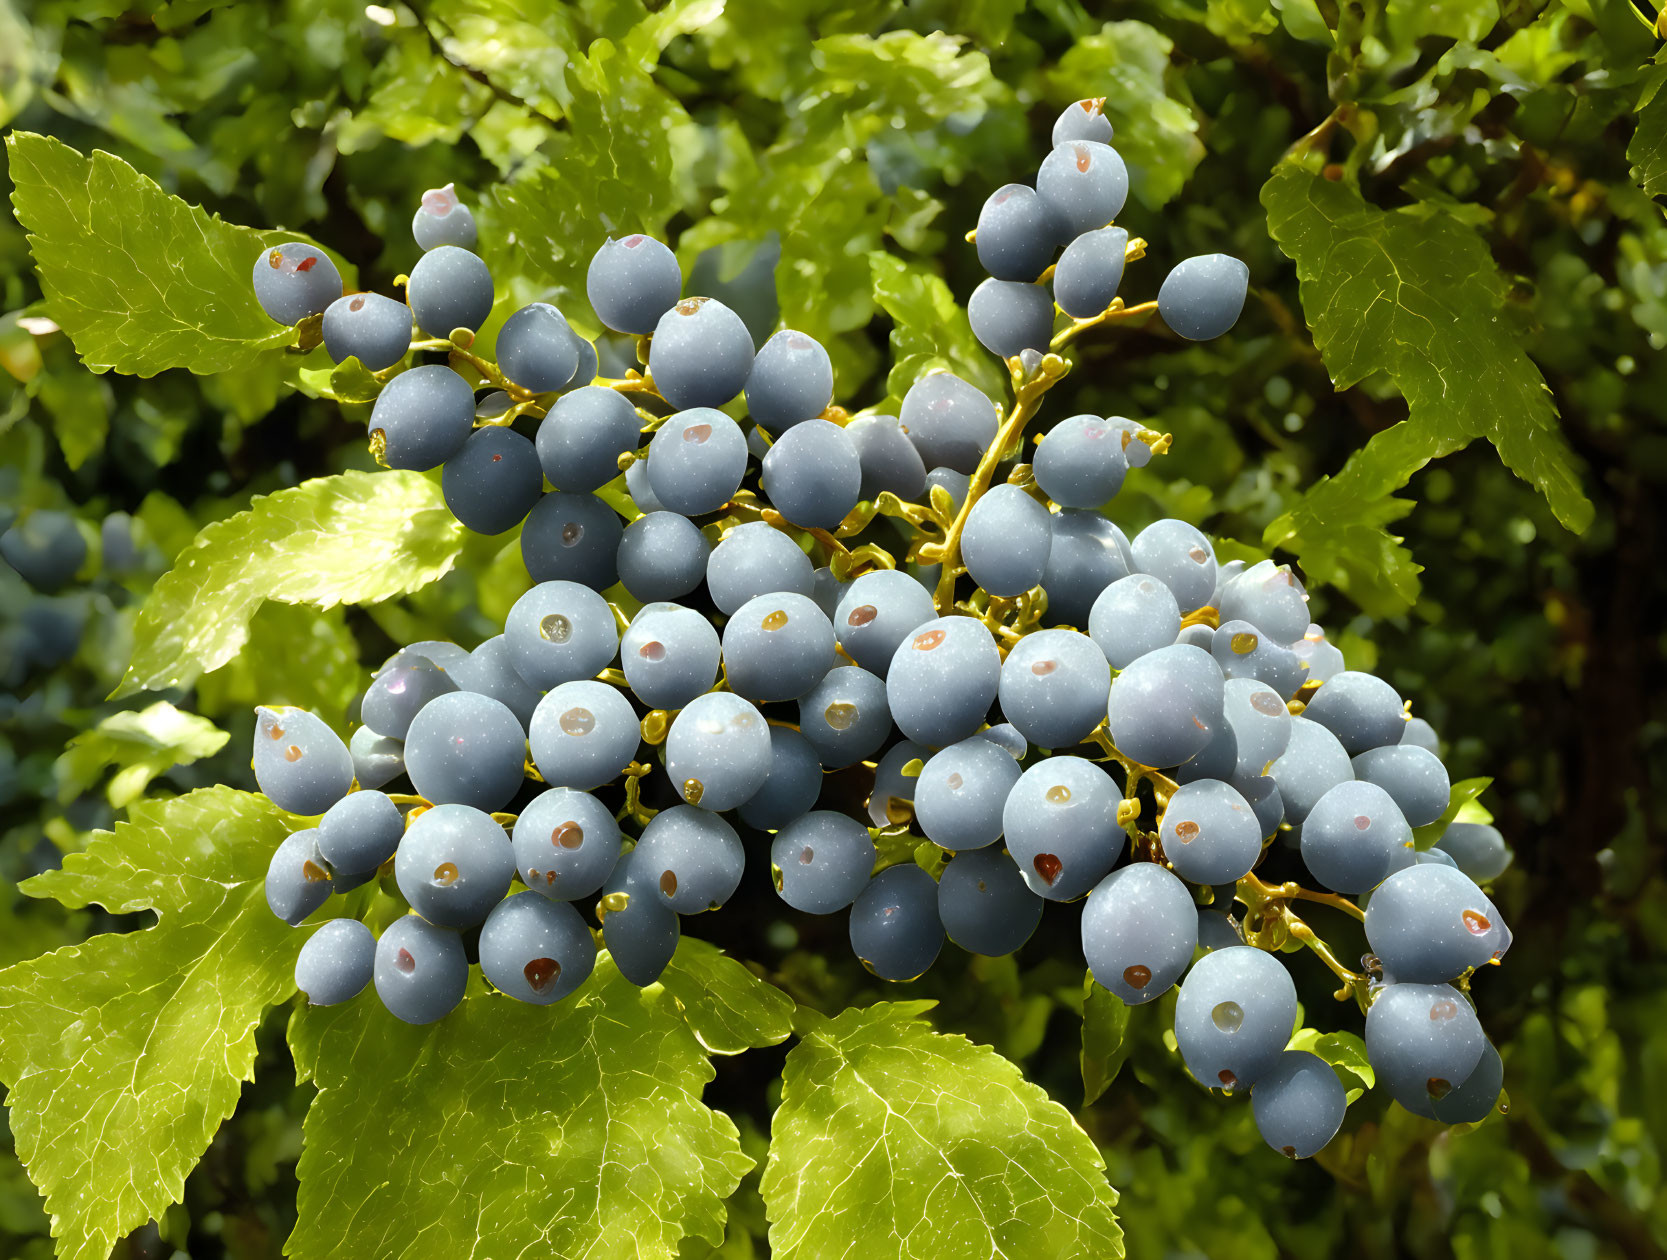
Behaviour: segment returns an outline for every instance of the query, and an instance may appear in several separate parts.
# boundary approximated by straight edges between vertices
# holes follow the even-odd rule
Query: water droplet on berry
[[[959,772],[952,772],[946,777],[945,784],[948,789],[952,791],[959,791],[964,785],[964,778]]]
[[[1444,998],[1436,1000],[1431,1006],[1429,1017],[1431,1022],[1442,1022],[1456,1017],[1460,1011],[1456,1000]]]
[[[456,883],[459,877],[458,867],[452,862],[443,862],[435,868],[431,881],[435,885],[441,887],[449,887]]]
[[[692,805],[698,805],[704,794],[704,787],[699,778],[691,778],[687,778],[683,786],[683,795],[686,802]]]
[[[668,869],[663,871],[658,882],[661,892],[668,898],[675,896],[678,888],[678,881],[674,871]]]
[[[563,546],[570,547],[575,545],[582,540],[585,531],[583,525],[573,520],[565,523],[561,531],[560,539]]]
[[[664,660],[667,652],[662,642],[655,640],[651,640],[641,645],[637,652],[642,659],[656,663]]]
[[[1268,716],[1276,716],[1287,711],[1286,705],[1274,694],[1270,692],[1256,692],[1251,699],[1251,705],[1256,711]]]
[[[350,312],[357,313],[363,310],[366,303],[366,299],[362,294],[351,299],[349,303],[349,308]]]
[[[1464,925],[1471,934],[1480,936],[1487,933],[1491,928],[1491,923],[1489,919],[1478,911],[1467,909],[1461,915]]]
[[[572,635],[572,622],[560,613],[545,616],[539,623],[539,633],[544,640],[559,644],[567,643]]]
[[[686,426],[683,432],[683,439],[686,443],[697,444],[704,444],[711,436],[713,427],[705,422]]]
[[[1123,981],[1133,989],[1142,989],[1150,982],[1152,977],[1150,969],[1143,965],[1135,964],[1123,969]]]
[[[1232,1034],[1240,1030],[1244,1020],[1244,1011],[1238,1003],[1228,1000],[1216,1004],[1211,1012],[1211,1018],[1214,1025],[1221,1033]]]
[[[1255,651],[1259,644],[1258,636],[1247,632],[1238,632],[1233,635],[1230,641],[1231,650],[1238,655],[1245,655]]]
[[[767,631],[776,631],[788,625],[788,614],[783,610],[778,609],[764,616],[761,623],[761,628]]]
[[[870,604],[864,604],[853,609],[849,614],[847,620],[849,625],[853,627],[860,627],[865,626],[872,622],[878,614],[877,606]]]
[[[1039,676],[1047,676],[1058,670],[1058,661],[1049,659],[1035,661],[1031,667],[1032,674]]]
[[[1365,815],[1357,815],[1354,820],[1354,824],[1357,830],[1364,831],[1368,830],[1371,825],[1371,819]]]
[[[576,849],[582,846],[584,838],[584,833],[580,824],[573,820],[568,820],[553,830],[551,838],[554,845],[570,849]]]
[[[836,702],[827,706],[824,713],[825,720],[832,729],[842,731],[849,729],[859,715],[855,705],[847,702]]]
[[[814,862],[814,852],[813,848],[809,846],[805,846],[801,851],[799,858],[801,864],[808,865]]]
[[[1175,825],[1174,832],[1176,839],[1184,844],[1189,843],[1199,835],[1200,827],[1197,822],[1190,820],[1182,820]]]
[[[1082,145],[1076,145],[1075,150],[1075,161],[1076,169],[1081,173],[1089,172],[1092,162],[1092,151]]]
[[[407,948],[401,947],[397,952],[395,960],[397,969],[404,974],[410,974],[414,972],[416,964],[415,958]]]
[[[1050,887],[1055,883],[1063,869],[1063,863],[1057,856],[1049,853],[1039,853],[1033,860],[1033,867],[1040,878]]]
[[[691,297],[679,301],[674,308],[677,314],[684,316],[690,316],[696,314],[707,301],[705,297]]]
[[[1056,784],[1048,789],[1045,794],[1045,799],[1051,804],[1061,804],[1070,801],[1072,794],[1070,789],[1065,784]]]
[[[1221,1083],[1223,1087],[1230,1090],[1236,1088],[1238,1084],[1238,1079],[1234,1073],[1228,1069],[1222,1069],[1218,1074],[1218,1079]]]
[[[290,745],[285,751],[285,758],[287,762],[294,763],[299,761],[302,757],[303,753],[300,747],[296,745]]]
[[[1433,1077],[1426,1081],[1426,1092],[1431,1099],[1439,1101],[1452,1091],[1452,1083],[1443,1078]]]
[[[934,629],[917,635],[914,639],[912,645],[915,650],[922,651],[931,651],[942,644],[946,636],[946,632],[941,629]]]
[[[562,731],[569,736],[584,737],[594,730],[596,723],[592,712],[582,707],[576,707],[563,712],[558,720]]]

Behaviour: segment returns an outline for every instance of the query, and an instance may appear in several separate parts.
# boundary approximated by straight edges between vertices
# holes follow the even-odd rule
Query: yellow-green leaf
[[[59,801],[69,802],[98,782],[107,767],[118,769],[106,792],[111,805],[120,810],[142,795],[152,780],[177,765],[189,764],[220,751],[230,736],[204,717],[180,710],[167,701],[158,701],[142,710],[117,712],[104,719],[94,729],[76,734],[53,767]]]
[[[685,938],[663,982],[641,991],[622,978],[605,952],[581,991],[556,1009],[523,1005],[475,983],[457,1011],[421,1029],[398,1023],[369,992],[342,1007],[298,1009],[289,1030],[299,1072],[320,1090],[306,1120],[296,1227],[285,1253],[301,1259],[413,1260],[421,1256],[674,1258],[685,1235],[721,1242],[726,1200],[752,1165],[729,1118],[703,1105],[700,1092],[714,1074],[707,1056],[778,1042],[788,1034],[791,1005],[784,996],[705,943]]]
[[[252,266],[264,246],[298,238],[296,233],[262,232],[228,223],[168,193],[119,158],[99,150],[88,157],[53,138],[16,131],[6,139],[16,216],[26,229],[49,314],[62,327],[89,368],[150,377],[170,367],[206,374],[245,366],[267,350],[294,342],[295,330],[279,326],[260,308],[252,290]]]
[[[1114,1211],[1117,1196],[1105,1179],[1103,1159],[1069,1114],[995,1051],[957,1036],[938,1034],[920,1017],[932,1003],[910,1002],[849,1009],[832,1019],[808,1017],[803,1039],[788,1056],[762,1189],[771,1223],[770,1242],[775,1260],[817,1260],[830,1256],[904,1257],[1004,1257],[1008,1260],[1121,1257],[1125,1251]]]
[[[263,880],[271,853],[290,829],[289,820],[263,798],[217,786],[165,802],[139,802],[113,833],[98,833],[85,851],[66,857],[63,867],[26,881],[23,891],[79,908],[95,902],[116,913],[155,911],[159,923],[145,931],[101,935],[0,971],[0,1069],[19,1157],[47,1201],[60,1260],[103,1260],[121,1238],[181,1199],[184,1182],[253,1073],[256,1028],[267,1009],[293,992],[293,962],[305,935],[277,920],[265,903]]]
[[[375,602],[413,591],[441,577],[452,567],[463,545],[462,528],[446,507],[437,480],[413,472],[389,471],[374,473],[350,472],[318,479],[254,500],[250,509],[205,527],[154,587],[136,622],[134,651],[118,694],[186,685],[229,660],[248,640],[250,620],[266,600],[320,607]]]

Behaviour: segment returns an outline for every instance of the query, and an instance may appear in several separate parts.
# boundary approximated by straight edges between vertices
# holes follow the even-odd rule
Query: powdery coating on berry
[[[1090,140],[1074,140],[1055,147],[1042,162],[1036,178],[1037,193],[1072,237],[1107,226],[1123,208],[1129,185],[1127,170],[1120,155],[1110,145]]]
[[[1066,107],[1057,118],[1052,129],[1051,142],[1055,147],[1075,141],[1091,141],[1109,145],[1113,137],[1113,127],[1103,110],[1105,97],[1082,99]]]
[[[426,190],[412,219],[412,234],[419,247],[426,251],[445,245],[474,250],[478,240],[477,227],[471,211],[457,197],[454,184],[448,184],[441,188]]]
[[[370,371],[379,372],[399,362],[409,349],[413,330],[412,314],[406,304],[378,294],[358,293],[336,299],[325,311],[322,330],[326,351],[336,364],[354,356]]]
[[[1171,329],[1181,336],[1193,340],[1207,340],[1223,334],[1233,326],[1242,310],[1248,286],[1249,269],[1242,261],[1223,254],[1211,254],[1185,259],[1170,272],[1160,289],[1158,300],[1160,315]]]
[[[478,330],[490,314],[495,290],[489,269],[479,257],[465,249],[451,245],[442,245],[424,254],[411,271],[407,286],[407,298],[419,328],[432,337],[449,338],[454,329]]]
[[[744,389],[749,413],[755,423],[778,436],[795,425],[818,416],[831,404],[834,382],[832,364],[826,350],[812,337],[793,329],[784,329],[771,336],[755,357]]]
[[[994,441],[999,425],[999,412],[994,402],[972,384],[948,371],[927,372],[910,387],[901,406],[899,420],[903,430],[918,451],[927,469],[947,468],[963,474],[972,474],[987,447]]]
[[[610,239],[594,254],[587,272],[586,290],[593,309],[606,326],[618,332],[640,335],[653,332],[659,319],[677,302],[683,280],[674,253],[661,242],[639,233],[616,240]]]
[[[751,336],[738,315],[716,299],[697,297],[684,299],[660,317],[654,329],[648,366],[661,395],[679,409],[720,407],[741,393],[753,365],[754,348]],[[656,492],[665,502],[665,495],[656,487]]]

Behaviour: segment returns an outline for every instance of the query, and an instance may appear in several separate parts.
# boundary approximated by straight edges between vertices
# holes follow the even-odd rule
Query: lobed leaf
[[[780,1042],[788,1033],[791,1002],[711,946],[685,938],[662,982],[641,991],[622,978],[604,951],[584,988],[558,1010],[520,1004],[475,984],[461,1006],[442,1021],[420,1028],[398,1023],[369,992],[340,1007],[297,1009],[289,1029],[299,1073],[320,1090],[305,1122],[305,1145],[299,1165],[298,1223],[284,1250],[289,1256],[411,1260],[429,1256],[674,1257],[684,1236],[722,1241],[726,1200],[752,1165],[729,1118],[703,1105],[700,1090],[715,1075],[706,1056]]]
[[[88,157],[54,138],[14,131],[6,139],[16,218],[26,229],[49,314],[63,328],[89,369],[149,377],[173,367],[204,375],[246,366],[267,351],[294,342],[295,331],[278,325],[262,311],[252,289],[252,268],[263,247],[298,238],[298,233],[262,232],[228,223],[166,192],[121,159],[100,150]]]
[[[857,1255],[912,1257],[1122,1257],[1124,1249],[1102,1158],[1068,1113],[994,1051],[960,1037],[937,1033],[920,1017],[932,1004],[908,1001],[848,1009],[833,1019],[814,1018],[786,1060],[781,1104],[773,1120],[771,1148],[761,1187],[770,1221],[772,1254],[779,1260]]]
[[[182,1199],[184,1179],[236,1105],[241,1085],[252,1076],[256,1029],[266,1010],[293,992],[292,965],[304,937],[273,916],[265,903],[263,879],[272,851],[290,829],[288,817],[260,797],[217,786],[164,802],[139,801],[115,831],[97,833],[86,850],[67,856],[62,868],[27,880],[22,890],[78,909],[95,902],[116,913],[156,911],[158,924],[141,932],[101,935],[0,971],[0,1068],[19,1156],[44,1197],[62,1260],[103,1260],[122,1237]]]
[[[1337,390],[1346,389],[1377,373],[1387,374],[1408,401],[1409,418],[1372,438],[1335,477],[1321,481],[1289,512],[1268,526],[1263,541],[1295,551],[1315,578],[1337,580],[1374,612],[1405,608],[1416,595],[1416,567],[1383,527],[1411,509],[1387,498],[1424,464],[1486,436],[1508,467],[1540,490],[1563,525],[1578,532],[1590,523],[1594,508],[1581,489],[1573,455],[1558,428],[1557,413],[1543,380],[1504,318],[1508,286],[1474,229],[1429,208],[1385,212],[1367,204],[1353,189],[1288,161],[1279,166],[1261,190],[1272,236],[1296,265],[1305,317]]]
[[[253,500],[250,509],[205,527],[153,589],[137,619],[133,654],[117,694],[189,685],[201,674],[228,662],[248,640],[251,619],[266,600],[320,607],[375,602],[421,588],[449,571],[462,549],[463,529],[447,509],[437,481],[414,472],[386,471],[376,473],[350,472],[318,479]]]

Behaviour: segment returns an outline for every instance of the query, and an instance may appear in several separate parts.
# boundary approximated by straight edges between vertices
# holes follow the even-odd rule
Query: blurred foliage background
[[[634,213],[667,226],[695,291],[717,294],[765,331],[779,320],[829,344],[847,407],[886,399],[893,324],[923,326],[915,277],[938,272],[961,302],[981,276],[964,234],[994,186],[1031,177],[1062,105],[1101,94],[1134,178],[1126,225],[1151,243],[1123,290],[1141,301],[1180,257],[1221,250],[1249,261],[1253,293],[1233,334],[1195,347],[1152,325],[1090,337],[1049,411],[1123,413],[1176,436],[1173,454],[1131,477],[1114,515],[1130,531],[1159,514],[1183,515],[1250,555],[1276,542],[1304,566],[1318,615],[1354,665],[1380,670],[1444,736],[1452,777],[1495,776],[1487,801],[1518,856],[1495,893],[1518,933],[1508,964],[1477,979],[1482,1019],[1504,1054],[1509,1112],[1454,1134],[1367,1096],[1321,1158],[1291,1166],[1261,1144],[1246,1105],[1198,1090],[1163,1043],[1160,1013],[1134,1011],[1127,1064],[1105,1095],[1076,1114],[1105,1155],[1132,1257],[1650,1257],[1667,1251],[1662,1165],[1667,1124],[1667,894],[1659,844],[1664,747],[1662,524],[1667,419],[1667,179],[1655,12],[1618,0],[1143,0],[1105,5],[1007,0],[580,0],[456,0],[368,6],[343,0],[0,0],[0,124],[114,152],[166,189],[238,223],[303,231],[340,252],[383,292],[416,258],[406,222],[422,190],[454,181],[476,211],[507,310],[545,296],[595,332],[576,277],[612,221]],[[50,597],[0,571],[0,966],[131,922],[20,897],[14,883],[59,861],[134,799],[222,781],[246,786],[251,703],[306,703],[339,720],[394,639],[486,637],[527,578],[485,539],[445,581],[403,601],[326,613],[268,604],[243,655],[189,690],[110,702],[147,587],[201,526],[310,475],[369,465],[360,409],[313,397],[284,365],[141,377],[91,374],[47,320],[23,229],[0,215],[0,505],[73,512],[91,544],[80,582]],[[1368,366],[1338,392],[1308,330],[1362,260],[1333,255],[1301,291],[1259,197],[1281,155],[1303,137],[1322,178],[1384,212],[1409,291],[1454,231],[1490,256],[1508,292],[1498,314],[1524,389],[1541,372],[1571,453],[1557,456],[1595,509],[1577,535],[1471,431],[1388,465],[1370,442],[1421,405],[1457,416],[1492,364],[1421,402],[1393,366],[1398,330],[1346,305],[1332,335],[1361,337]],[[184,1203],[117,1249],[130,1256],[276,1256],[295,1218],[295,1166],[310,1088],[293,1086],[280,1010],[265,1025],[256,1080],[186,1185]],[[1017,959],[969,962],[958,950],[901,995],[939,997],[936,1025],[995,1046],[1070,1108],[1080,1106],[1081,962],[1070,921],[1051,915]],[[762,879],[698,932],[762,966],[800,1002],[830,1011],[879,993],[848,955],[842,925],[784,920]],[[767,1137],[780,1050],[720,1062],[708,1099],[734,1116],[755,1155]],[[0,1254],[50,1256],[46,1216],[8,1144],[0,1144]],[[732,1203],[726,1257],[768,1254],[755,1172]],[[1353,1028],[1319,967],[1296,964],[1310,1022]],[[628,151],[597,147],[602,124],[631,134]]]

